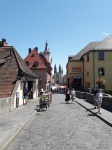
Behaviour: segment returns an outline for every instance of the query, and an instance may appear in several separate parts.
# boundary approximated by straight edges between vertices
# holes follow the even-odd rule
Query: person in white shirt
[[[72,88],[71,93],[71,98],[72,102],[74,102],[76,94],[75,90],[73,89],[75,88]]]
[[[96,95],[96,100],[98,108],[98,113],[101,114],[100,110],[101,108],[102,101],[103,95],[101,89],[99,89],[97,94]]]

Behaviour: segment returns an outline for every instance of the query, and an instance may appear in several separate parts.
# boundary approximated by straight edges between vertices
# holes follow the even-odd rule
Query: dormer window
[[[34,54],[32,54],[31,57],[34,57]]]
[[[39,63],[40,62],[36,61],[35,62],[33,66],[34,67],[38,67]]]
[[[29,62],[29,61],[27,61],[25,62],[28,67],[30,63]]]

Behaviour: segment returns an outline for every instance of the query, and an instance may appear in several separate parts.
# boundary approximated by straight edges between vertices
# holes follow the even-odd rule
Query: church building
[[[63,83],[63,67],[62,69],[60,64],[59,66],[59,70],[57,72],[57,68],[55,63],[54,70],[54,84],[59,84]]]

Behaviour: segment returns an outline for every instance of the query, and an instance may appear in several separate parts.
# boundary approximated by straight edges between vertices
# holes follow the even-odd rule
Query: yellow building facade
[[[112,73],[112,36],[110,35],[100,42],[92,42],[90,43],[85,47],[76,55],[72,57],[68,57],[67,70],[67,83],[69,88],[75,88],[75,90],[80,90],[84,89],[87,90],[88,88],[95,89],[96,86],[101,86],[99,87],[101,88],[109,91],[112,90],[112,79],[111,81]],[[97,82],[100,77],[102,80],[103,81],[101,85],[98,84]]]

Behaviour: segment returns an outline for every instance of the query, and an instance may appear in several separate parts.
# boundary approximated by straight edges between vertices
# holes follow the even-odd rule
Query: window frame
[[[98,60],[100,61],[104,60],[104,51],[98,51]]]
[[[101,67],[99,67],[98,70],[98,77],[99,75],[99,74],[100,69],[102,73],[101,76],[105,76],[105,68]]]

